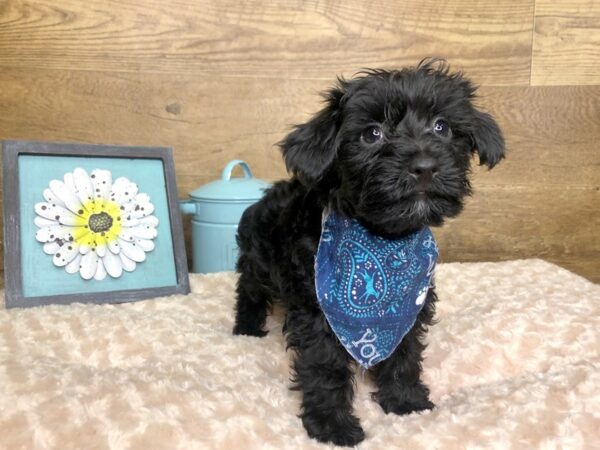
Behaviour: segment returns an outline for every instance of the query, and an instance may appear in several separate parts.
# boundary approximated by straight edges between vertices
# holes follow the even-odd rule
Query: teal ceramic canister
[[[264,191],[271,184],[253,177],[249,167],[243,160],[233,160],[223,169],[221,179],[209,183],[191,192],[190,199],[180,202],[181,211],[185,214],[192,214],[192,226],[193,272],[206,273],[234,270],[238,255],[238,250],[236,242],[236,235],[239,222],[244,211],[262,197]],[[238,164],[243,169],[244,177],[232,177],[232,172]]]

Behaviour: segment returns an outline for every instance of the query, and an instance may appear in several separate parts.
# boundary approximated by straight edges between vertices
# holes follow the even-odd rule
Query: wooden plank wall
[[[509,157],[494,171],[474,170],[475,193],[462,215],[437,232],[445,261],[475,261],[541,257],[600,283],[600,0],[403,0],[326,0],[322,1],[276,0],[0,0],[0,138],[160,146],[174,146],[180,196],[217,176],[227,161],[236,157],[248,161],[257,176],[271,180],[287,176],[275,145],[293,123],[301,122],[320,107],[318,92],[327,88],[338,74],[349,76],[364,67],[396,67],[415,64],[425,56],[444,56],[455,69],[463,70],[481,86],[479,104],[497,117],[508,141]]]

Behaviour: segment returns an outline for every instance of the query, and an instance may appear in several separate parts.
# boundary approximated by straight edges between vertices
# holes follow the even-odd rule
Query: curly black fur
[[[356,218],[373,233],[388,237],[399,237],[427,225],[438,226],[461,211],[464,197],[470,194],[469,167],[472,154],[478,152],[480,163],[492,167],[504,157],[504,143],[500,130],[493,119],[473,106],[475,87],[459,73],[450,73],[446,65],[438,60],[426,60],[417,67],[396,71],[372,70],[363,72],[351,80],[339,79],[337,85],[325,95],[325,107],[308,122],[298,126],[280,143],[287,168],[293,175],[291,180],[276,183],[259,202],[246,210],[240,223],[238,237],[240,255],[237,267],[239,274],[234,334],[263,336],[266,316],[273,301],[281,301],[287,309],[284,329],[289,347],[295,351],[293,386],[303,394],[301,419],[310,437],[326,442],[351,446],[361,441],[365,436],[357,418],[352,414],[353,384],[353,362],[330,328],[316,301],[314,278],[314,260],[320,236],[323,208],[329,207],[344,215]],[[432,288],[416,324],[391,356],[374,367],[372,371],[379,390],[372,395],[386,413],[406,414],[433,408],[428,389],[420,380],[424,332],[432,322],[436,296]],[[370,127],[377,127],[383,134],[378,142],[370,142],[364,136]],[[434,124],[442,118],[451,129],[447,135],[434,132]],[[426,168],[427,178],[415,167],[425,157],[434,168]]]

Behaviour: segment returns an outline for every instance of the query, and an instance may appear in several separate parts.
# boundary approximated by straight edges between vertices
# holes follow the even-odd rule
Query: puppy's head
[[[398,71],[375,70],[364,72],[352,80],[339,80],[338,85],[326,93],[326,106],[308,122],[298,126],[280,143],[287,168],[306,185],[325,191],[332,206],[349,216],[355,217],[375,233],[385,235],[397,235],[428,225],[440,225],[445,218],[457,215],[462,208],[464,197],[471,192],[468,178],[471,156],[477,152],[480,163],[492,168],[504,157],[504,141],[498,126],[491,116],[476,109],[472,103],[476,88],[459,73],[450,73],[446,65],[438,60],[426,60],[417,67]]]

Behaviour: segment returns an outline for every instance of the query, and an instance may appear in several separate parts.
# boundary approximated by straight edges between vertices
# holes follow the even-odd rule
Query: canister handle
[[[184,214],[196,214],[196,204],[194,201],[190,200],[180,200],[179,203],[180,209],[183,215]]]
[[[227,181],[231,180],[231,174],[235,166],[239,165],[242,167],[244,174],[244,178],[248,179],[253,178],[253,176],[247,163],[242,160],[231,160],[225,167],[222,172],[222,180]]]

